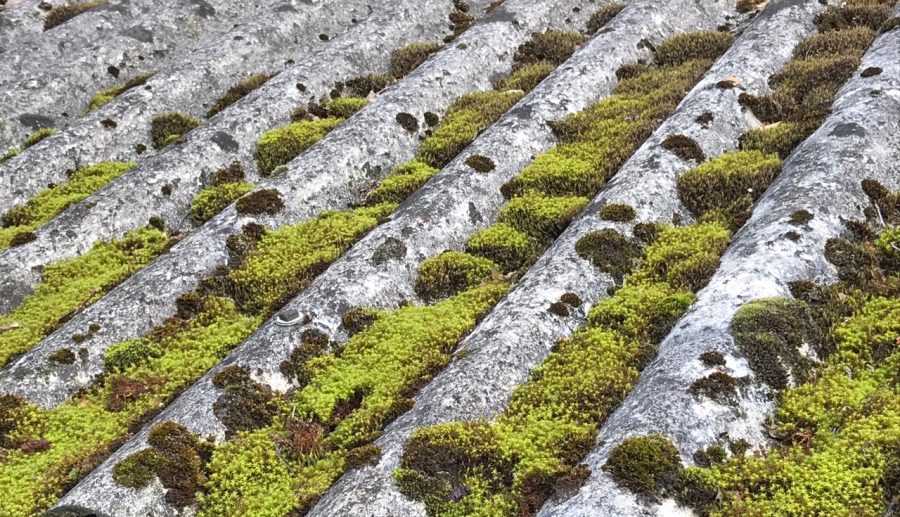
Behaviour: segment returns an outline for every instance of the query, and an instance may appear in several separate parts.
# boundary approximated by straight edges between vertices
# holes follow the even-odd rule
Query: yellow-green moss
[[[268,176],[278,167],[286,164],[321,139],[329,132],[344,121],[340,118],[327,118],[318,120],[301,121],[285,126],[267,131],[260,136],[257,146],[256,158],[261,176]]]
[[[727,32],[713,31],[698,31],[670,37],[657,47],[655,53],[655,61],[661,66],[677,66],[693,60],[713,60],[717,58],[729,48],[734,41],[734,37]]]
[[[540,242],[552,241],[566,228],[571,221],[589,202],[587,198],[575,196],[562,196],[558,197],[548,196],[536,191],[527,191],[522,195],[514,198],[503,207],[498,216],[498,221],[530,236]]]
[[[758,151],[768,155],[776,154],[784,160],[792,150],[810,134],[810,127],[789,122],[783,122],[773,126],[753,129],[743,134],[739,139],[741,151]]]
[[[420,264],[415,284],[415,291],[422,298],[428,301],[442,299],[472,288],[491,278],[492,273],[500,269],[497,264],[488,259],[456,251],[447,251],[439,255],[427,259]]]
[[[414,160],[398,166],[374,189],[370,192],[367,198],[367,204],[373,205],[386,202],[399,203],[421,187],[439,171],[426,163]]]
[[[131,89],[144,84],[151,78],[153,74],[143,74],[135,77],[123,83],[101,91],[95,94],[91,99],[85,111],[90,112],[97,109],[110,102],[115,98]]]
[[[24,204],[15,206],[6,211],[0,218],[0,249],[7,247],[15,235],[35,230],[71,205],[81,201],[133,167],[133,163],[103,162],[74,171],[65,182],[42,191],[37,194]]]
[[[625,4],[613,2],[602,6],[591,15],[586,27],[587,34],[593,34],[602,28],[617,15],[618,15],[625,6]]]
[[[197,195],[192,202],[191,209],[191,215],[196,223],[202,223],[210,219],[234,201],[254,189],[254,185],[250,183],[242,181],[229,182],[203,189]]]
[[[475,234],[468,241],[466,247],[468,253],[485,258],[500,266],[504,272],[514,271],[528,264],[536,258],[539,247],[537,242],[529,235],[503,223],[498,223]]]
[[[603,468],[607,471],[616,483],[636,493],[643,494],[652,494],[657,490],[657,486],[664,481],[666,477],[679,472],[681,468],[681,460],[677,449],[669,440],[658,434],[627,438],[613,448]]]
[[[391,61],[390,70],[393,77],[398,79],[402,78],[422,64],[433,54],[440,50],[444,46],[440,44],[432,42],[414,42],[394,51],[391,56]]]
[[[499,91],[513,90],[530,91],[555,70],[557,65],[549,61],[538,61],[517,68],[506,77],[495,84],[495,89]]]
[[[98,243],[89,251],[79,257],[48,265],[43,272],[43,279],[37,286],[34,293],[26,298],[19,306],[8,314],[0,317],[0,327],[16,324],[20,327],[0,333],[0,366],[8,363],[10,359],[24,352],[62,324],[76,309],[88,306],[129,276],[167,249],[171,241],[167,234],[150,227],[135,231],[116,241]]]

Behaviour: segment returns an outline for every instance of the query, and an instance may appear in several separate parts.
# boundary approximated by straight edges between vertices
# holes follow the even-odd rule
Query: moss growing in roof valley
[[[343,122],[343,118],[327,118],[318,120],[305,120],[267,131],[259,139],[255,155],[261,176],[268,176],[278,167],[287,163],[317,142],[333,129]]]
[[[212,107],[207,111],[206,116],[208,118],[213,116],[240,100],[264,84],[273,77],[273,74],[253,74],[229,88],[222,96],[214,102]]]
[[[627,438],[613,448],[606,463],[602,466],[618,484],[636,493],[647,495],[651,495],[658,491],[658,485],[664,483],[667,479],[681,470],[681,462],[678,451],[669,440],[658,434]]]
[[[131,89],[144,84],[151,78],[153,74],[143,74],[135,77],[123,83],[101,91],[95,94],[91,99],[85,111],[90,112],[101,107],[110,102],[115,98]]]
[[[182,136],[200,125],[200,120],[177,112],[168,112],[157,116],[152,119],[150,133],[152,143],[157,150],[161,149],[177,140]]]
[[[47,14],[44,19],[44,30],[49,30],[68,21],[77,16],[89,10],[104,4],[106,0],[87,0],[89,1],[77,2],[53,7]]]
[[[390,72],[393,77],[398,79],[405,76],[423,63],[432,55],[441,49],[443,45],[432,42],[414,42],[394,51],[391,56]]]

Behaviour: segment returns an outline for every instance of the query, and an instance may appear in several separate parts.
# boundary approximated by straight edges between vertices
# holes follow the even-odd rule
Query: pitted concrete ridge
[[[255,0],[0,0],[0,516],[120,517],[349,517],[755,515],[890,515],[898,506],[900,257],[900,6],[892,0]]]

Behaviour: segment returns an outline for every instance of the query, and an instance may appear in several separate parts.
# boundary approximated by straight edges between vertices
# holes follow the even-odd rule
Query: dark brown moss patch
[[[188,132],[200,125],[200,121],[194,118],[184,114],[176,112],[169,112],[152,118],[150,133],[152,142],[154,146],[158,150],[173,142]]]
[[[73,364],[76,360],[76,355],[71,349],[67,348],[62,348],[51,354],[48,356],[48,360],[60,364],[64,364],[69,365]]]
[[[711,112],[707,111],[696,117],[695,121],[705,128],[714,120],[714,116]]]
[[[274,396],[271,389],[266,385],[258,383],[251,378],[249,368],[242,366],[229,366],[216,374],[213,379],[213,384],[223,392],[213,405],[213,412],[226,428],[226,437],[232,437],[239,432],[252,430],[271,425],[277,407],[272,400]]]
[[[564,302],[558,301],[550,304],[548,311],[549,312],[558,316],[563,317],[569,317],[570,313],[568,306]]]
[[[714,444],[704,449],[700,449],[694,453],[693,458],[696,465],[709,468],[710,466],[723,463],[727,458],[727,452],[723,447]]]
[[[104,3],[106,0],[91,0],[89,1],[79,2],[53,7],[47,14],[44,20],[44,30],[48,30],[60,25],[85,12]]]
[[[274,215],[281,211],[284,207],[284,203],[278,190],[274,189],[262,189],[251,193],[239,199],[236,203],[235,208],[238,213],[245,215],[259,215],[263,214]]]
[[[210,186],[219,186],[228,183],[238,182],[244,180],[245,176],[245,172],[239,162],[235,161],[228,166],[216,171],[211,175],[210,182]]]
[[[629,205],[620,203],[609,203],[599,210],[599,217],[604,220],[616,222],[625,222],[633,220],[636,216],[634,208]]]
[[[382,454],[382,452],[380,448],[373,444],[363,445],[352,449],[347,452],[346,460],[348,469],[357,469],[365,466],[377,464]]]
[[[713,372],[706,377],[695,380],[690,387],[690,392],[695,395],[707,397],[721,404],[730,404],[735,400],[737,393],[737,383],[735,379],[726,373],[720,372]]]
[[[657,239],[659,232],[659,226],[653,223],[639,223],[634,226],[632,230],[634,237],[642,243],[647,244],[653,243]]]
[[[237,102],[265,83],[275,75],[272,74],[253,74],[229,88],[220,98],[216,100],[211,108],[207,111],[206,116],[208,118],[213,116]]]
[[[465,160],[465,164],[477,171],[483,173],[491,172],[495,167],[495,163],[490,158],[479,155],[472,155]]]
[[[879,67],[868,67],[860,73],[860,77],[866,78],[873,77],[881,74],[883,70]]]
[[[28,231],[26,232],[20,232],[14,235],[10,241],[9,246],[12,247],[23,245],[33,241],[37,239],[37,235],[33,232]]]
[[[606,463],[603,467],[618,484],[638,494],[653,496],[659,492],[661,486],[667,479],[678,475],[682,469],[681,463],[678,451],[669,440],[657,434],[625,439],[612,450]]]
[[[833,5],[815,17],[815,23],[820,32],[836,31],[860,26],[869,28],[873,30],[879,30],[883,23],[891,17],[891,8],[887,5],[875,3],[860,3],[838,7]]]
[[[352,78],[344,82],[343,87],[343,93],[348,96],[365,97],[372,93],[379,93],[396,81],[392,76],[385,74],[375,74],[366,74]]]
[[[210,455],[210,447],[200,441],[182,425],[169,421],[158,425],[149,432],[147,441],[151,448],[143,450],[131,455],[113,467],[113,479],[125,486],[139,488],[149,485],[155,474],[167,491],[165,497],[167,503],[178,508],[193,505],[196,501],[196,494],[205,481],[204,466]]]
[[[308,361],[323,354],[327,350],[329,341],[326,335],[324,340],[311,334],[307,334],[301,337],[301,344],[293,350],[289,358],[280,364],[280,371],[289,381],[297,386],[302,387],[308,383],[311,377],[311,373],[307,366]],[[351,324],[358,322],[351,322]]]
[[[820,334],[806,304],[789,298],[774,298],[751,301],[742,306],[731,321],[731,333],[737,346],[747,357],[750,366],[759,378],[773,389],[781,390],[793,383],[806,382],[811,371],[812,361],[801,352],[805,345],[818,343]]]
[[[673,134],[665,138],[661,144],[663,148],[671,152],[683,160],[691,160],[700,163],[706,160],[705,154],[696,141],[689,137],[679,134]]]
[[[577,307],[582,305],[582,300],[576,293],[572,292],[568,292],[563,294],[560,298],[560,302],[573,307]]]
[[[582,34],[575,32],[554,30],[550,29],[542,33],[533,33],[530,39],[518,47],[513,59],[518,65],[527,65],[543,61],[547,61],[558,65],[566,61],[577,48],[583,44],[586,38]]]
[[[716,351],[708,351],[700,354],[700,360],[706,367],[726,366],[726,361],[723,355]]]
[[[617,15],[626,5],[619,3],[610,3],[604,5],[592,14],[587,24],[586,29],[587,34],[594,34],[602,28]]]
[[[397,113],[396,120],[400,126],[404,129],[409,132],[417,132],[419,128],[419,123],[415,116],[411,114],[405,112]]]
[[[764,4],[768,0],[738,0],[736,7],[737,11],[741,13],[747,13],[758,9],[760,5]]]
[[[436,126],[440,123],[440,117],[434,113],[429,111],[424,113],[424,118],[427,125],[432,128]]]
[[[599,269],[613,276],[617,281],[621,281],[625,274],[631,271],[633,263],[640,251],[639,247],[614,230],[606,229],[590,233],[579,239],[575,248],[580,257],[586,260]]]
[[[359,307],[345,312],[342,317],[342,326],[347,332],[349,337],[363,330],[373,323],[377,318],[377,311],[371,308]]]
[[[813,214],[803,208],[792,213],[788,222],[793,225],[805,225],[813,219]]]
[[[757,96],[745,93],[741,93],[738,98],[738,103],[750,110],[757,119],[764,123],[773,123],[781,119],[781,111],[779,106],[774,102],[770,96]]]

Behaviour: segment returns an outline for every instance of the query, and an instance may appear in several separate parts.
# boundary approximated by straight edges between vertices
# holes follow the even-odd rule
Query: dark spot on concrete
[[[289,3],[284,3],[276,7],[276,12],[297,12],[295,8]]]
[[[469,202],[468,209],[470,222],[475,225],[480,224],[483,220],[482,216],[481,216],[473,202]]]
[[[191,0],[191,3],[197,6],[196,12],[200,17],[207,18],[215,16],[216,12],[215,8],[210,4],[204,0]]]
[[[135,145],[135,151],[138,155],[143,154],[146,150],[147,149],[146,145],[140,143]]]
[[[230,134],[220,131],[218,131],[213,135],[212,140],[222,151],[229,152],[235,152],[239,151],[240,147]]]
[[[882,69],[878,67],[869,67],[865,69],[860,73],[860,77],[866,78],[876,76],[882,74]]]
[[[106,118],[102,120],[101,119],[101,124],[104,128],[109,129],[114,129],[117,127],[117,123],[113,120],[110,118]]]
[[[866,134],[865,128],[854,122],[840,124],[833,129],[829,136],[834,136],[840,138],[853,136],[864,137]]]
[[[323,33],[319,35],[319,39],[322,41],[327,41],[329,40],[329,36],[328,35]]]
[[[511,114],[518,118],[525,120],[531,118],[533,110],[531,106],[527,104],[523,104],[515,107],[510,111]]]
[[[377,247],[371,258],[371,263],[377,266],[381,265],[391,260],[398,260],[403,259],[406,255],[407,249],[403,242],[396,238],[392,237],[389,237]]]
[[[112,76],[115,78],[119,78],[120,71],[116,66],[112,65],[111,65],[107,67],[107,72]]]
[[[801,236],[800,234],[794,231],[789,231],[785,233],[785,237],[795,242],[800,240]]]
[[[306,92],[307,88],[306,87],[303,83],[297,83],[296,86],[297,90],[301,92]]]
[[[410,132],[414,132],[418,131],[419,125],[418,121],[414,115],[405,112],[397,113],[396,120],[405,130]]]
[[[127,29],[122,32],[123,36],[129,37],[144,43],[152,43],[154,38],[152,32],[146,28],[142,26],[138,25],[139,26],[134,26]]]
[[[55,122],[53,118],[42,115],[25,113],[19,116],[18,119],[20,123],[32,130],[36,130],[50,127],[54,127]]]
[[[413,228],[409,227],[410,226],[405,226],[401,231],[401,236],[406,237],[407,237],[413,233]]]

